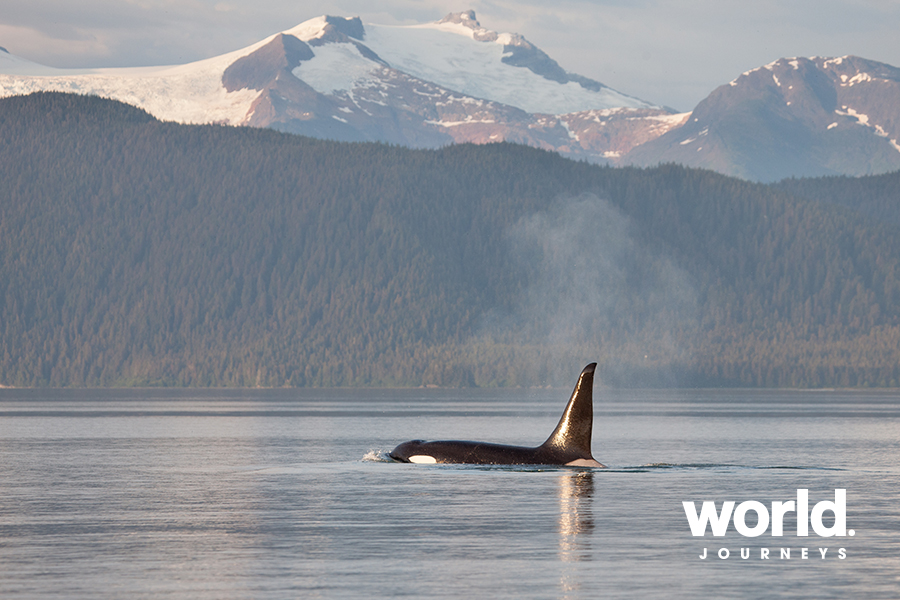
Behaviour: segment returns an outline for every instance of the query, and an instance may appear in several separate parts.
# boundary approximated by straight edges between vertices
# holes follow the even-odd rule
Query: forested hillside
[[[0,383],[7,385],[105,386],[109,385],[280,386],[387,385],[566,385],[589,360],[600,362],[600,383],[619,385],[897,386],[900,382],[900,248],[897,220],[873,219],[853,207],[875,183],[885,198],[900,198],[900,174],[843,181],[839,197],[827,197],[812,179],[801,189],[753,184],[704,171],[673,166],[615,169],[573,162],[547,152],[511,144],[451,146],[437,151],[322,141],[264,130],[162,123],[135,109],[100,98],[39,94],[0,100]]]
[[[777,188],[800,197],[847,207],[856,211],[874,221],[886,221],[900,225],[900,173],[895,173],[859,178],[844,176],[837,176],[814,178],[787,179],[777,184]]]

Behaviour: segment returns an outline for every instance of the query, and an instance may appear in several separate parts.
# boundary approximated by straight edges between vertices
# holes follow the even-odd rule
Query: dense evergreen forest
[[[112,386],[135,385],[246,386],[567,385],[588,361],[599,361],[600,384],[638,386],[899,386],[900,380],[900,173],[864,178],[794,180],[768,186],[672,165],[648,169],[598,167],[516,144],[458,145],[432,150],[322,141],[265,130],[163,123],[132,107],[96,98],[46,93],[0,101],[0,384],[20,386]]]
[[[900,225],[900,189],[898,189],[898,173],[887,174],[860,178],[844,176],[833,176],[810,179],[787,179],[777,184],[777,188],[801,197],[848,207],[868,217],[874,221],[887,221]]]

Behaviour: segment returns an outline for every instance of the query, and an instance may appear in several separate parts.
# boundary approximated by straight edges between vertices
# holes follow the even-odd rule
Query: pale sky
[[[561,64],[562,68],[597,80],[627,94],[683,111],[690,110],[715,88],[752,69],[782,57],[856,55],[900,67],[900,0],[602,0],[321,0],[1,0],[0,5],[0,44],[13,54],[53,67],[142,66],[185,63],[236,50],[318,15],[360,16],[364,23],[409,24],[436,20],[451,12],[474,9],[482,26],[501,32],[520,33]]]

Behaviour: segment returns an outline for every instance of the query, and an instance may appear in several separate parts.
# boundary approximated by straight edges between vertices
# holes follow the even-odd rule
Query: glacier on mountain
[[[442,23],[431,23],[417,26],[391,26],[367,25],[364,43],[393,67],[414,76],[469,95],[517,107],[530,113],[563,114],[594,109],[621,107],[651,108],[651,104],[625,95],[603,86],[597,91],[591,90],[574,81],[562,83],[545,78],[525,67],[513,66],[503,61],[511,34],[498,34],[494,41],[478,41],[471,36],[472,30],[461,25]]]
[[[306,21],[282,33],[311,44],[314,56],[293,70],[294,75],[320,93],[328,95],[379,85],[379,71],[387,65],[398,71],[455,92],[515,107],[527,112],[559,115],[587,110],[621,107],[654,108],[651,104],[620,93],[598,83],[563,72],[558,65],[517,34],[499,33],[481,27],[472,11],[451,15],[437,22],[408,26],[363,25],[356,19],[321,16]],[[245,121],[258,94],[250,90],[224,90],[221,76],[231,64],[273,41],[277,34],[241,50],[184,65],[136,68],[60,69],[46,67],[7,53],[0,53],[0,96],[19,95],[43,90],[92,94],[132,103],[162,119],[188,123],[221,122],[238,125]],[[517,51],[538,52],[559,81],[539,74],[531,67],[512,64],[510,58]],[[341,31],[358,31],[361,39],[352,39]]]

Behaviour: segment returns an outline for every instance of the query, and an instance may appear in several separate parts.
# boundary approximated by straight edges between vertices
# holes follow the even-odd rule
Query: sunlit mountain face
[[[44,90],[67,91],[113,98],[139,106],[161,119],[185,123],[218,123],[271,128],[323,138],[350,141],[379,141],[415,147],[437,147],[458,142],[486,143],[506,140],[522,143],[597,162],[615,161],[636,145],[655,138],[683,122],[686,116],[619,92],[599,82],[564,70],[557,62],[517,33],[500,33],[481,27],[473,11],[452,14],[439,21],[410,26],[386,26],[363,23],[358,19],[322,15],[238,51],[186,65],[124,69],[65,70],[45,67],[5,53],[0,58],[0,95],[15,95]]]

